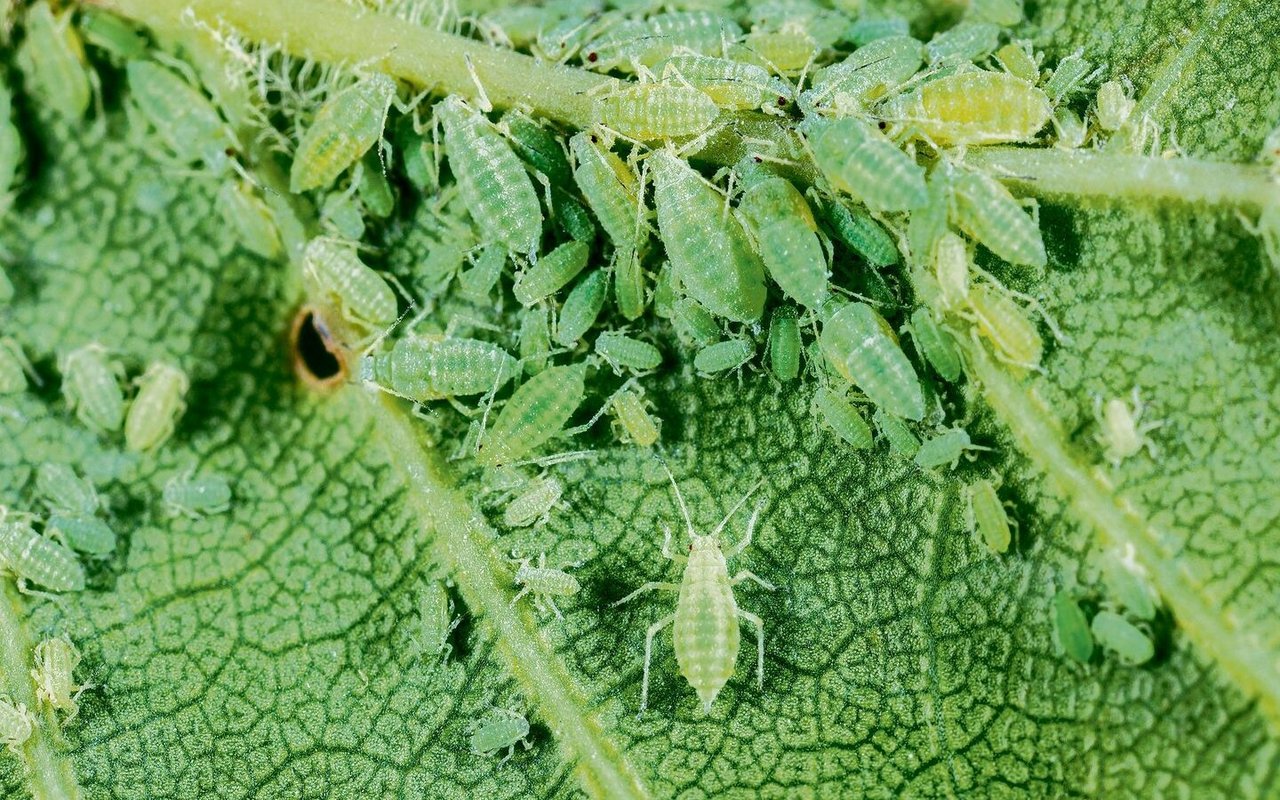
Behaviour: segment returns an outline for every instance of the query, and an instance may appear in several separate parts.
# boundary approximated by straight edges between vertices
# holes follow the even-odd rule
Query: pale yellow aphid
[[[36,685],[37,700],[54,710],[67,712],[66,723],[78,715],[78,699],[81,693],[94,686],[90,684],[76,685],[73,674],[81,659],[81,654],[74,644],[65,636],[45,640],[36,645],[34,652],[35,667],[30,674]]]
[[[129,408],[125,422],[125,440],[127,449],[139,452],[148,451],[159,447],[173,434],[176,421],[186,410],[185,397],[189,387],[189,380],[182,370],[170,364],[155,361],[138,381],[138,393]]]
[[[598,99],[596,106],[596,121],[606,128],[631,140],[649,141],[698,135],[710,128],[720,111],[714,100],[701,90],[687,84],[662,82],[642,82],[611,92]]]
[[[792,28],[778,31],[755,31],[748,35],[743,43],[744,48],[781,75],[790,77],[800,75],[817,58],[822,49],[819,43],[804,30]]]
[[[1114,466],[1118,466],[1122,461],[1135,455],[1145,448],[1153,458],[1158,457],[1154,443],[1145,434],[1161,426],[1163,422],[1142,422],[1145,407],[1139,395],[1139,390],[1135,386],[1129,403],[1120,398],[1110,398],[1104,402],[1101,397],[1095,397],[1095,415],[1099,428],[1096,439],[1103,448],[1106,459]]]
[[[36,718],[24,703],[16,703],[6,695],[0,695],[0,743],[5,744],[14,755],[22,756],[22,745],[29,739],[33,732],[36,724]]]
[[[617,429],[624,440],[629,441],[640,447],[651,447],[656,444],[660,436],[660,421],[656,422],[645,406],[645,401],[640,393],[625,386],[610,399],[609,407],[614,416]]]
[[[944,308],[952,311],[962,309],[968,302],[971,257],[966,242],[960,236],[948,231],[938,241],[934,255],[935,276],[940,290],[940,299]]]
[[[1031,141],[1049,120],[1052,106],[1047,95],[1032,83],[1008,73],[979,71],[955,73],[926,83],[914,91],[888,101],[877,114],[883,119],[905,125],[908,130],[940,146],[973,145]]]
[[[726,551],[721,551],[718,538],[732,517],[762,483],[763,478],[734,505],[710,535],[700,535],[695,531],[686,504],[674,477],[664,463],[665,469],[675,491],[691,542],[686,556],[671,550],[672,533],[666,525],[662,552],[665,557],[685,564],[681,583],[649,582],[612,605],[620,605],[654,589],[679,591],[675,612],[655,622],[647,629],[640,708],[642,714],[646,707],[653,639],[664,628],[674,623],[673,645],[680,671],[697,693],[704,713],[709,713],[714,700],[733,673],[740,643],[739,616],[756,627],[758,652],[757,665],[758,687],[763,688],[764,645],[763,622],[757,615],[738,607],[732,587],[746,580],[753,580],[771,591],[775,587],[747,570],[729,578],[726,560],[743,551],[750,543],[763,502],[759,503],[751,516],[744,539]]]
[[[346,319],[356,324],[371,328],[383,328],[390,325],[396,320],[398,311],[395,293],[387,282],[360,259],[354,243],[319,236],[308,243],[303,254],[303,271],[319,292],[333,298]]]
[[[987,284],[981,284],[972,288],[969,294],[969,304],[978,332],[995,346],[997,357],[1008,363],[1028,369],[1035,369],[1039,367],[1043,344],[1038,331],[1023,309],[1005,291]]]
[[[1105,131],[1112,132],[1120,129],[1128,120],[1137,105],[1132,96],[1132,88],[1119,80],[1110,80],[1100,86],[1097,93],[1095,113],[1099,126]]]

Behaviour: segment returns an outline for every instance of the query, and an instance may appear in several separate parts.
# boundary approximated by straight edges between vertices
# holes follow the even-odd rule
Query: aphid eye
[[[783,107],[787,106],[788,102],[787,98],[780,95],[777,99],[777,104],[779,107]]]
[[[692,552],[693,548],[693,544],[691,542],[688,547],[688,551],[691,552]]]
[[[883,119],[877,123],[880,130],[883,130],[887,129],[888,125]]]
[[[763,163],[763,159],[759,156],[755,156],[754,159],[755,163]]]
[[[594,52],[588,53],[587,60],[591,63],[596,63],[599,57],[598,53]]]

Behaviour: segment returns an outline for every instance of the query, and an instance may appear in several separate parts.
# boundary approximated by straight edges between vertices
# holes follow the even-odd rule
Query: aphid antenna
[[[697,535],[693,526],[686,502],[670,468],[665,460],[660,457],[657,458],[663,468],[674,490],[683,519],[686,524],[686,531],[691,542]]]
[[[485,90],[469,53],[464,53],[464,60],[471,80],[477,91],[477,95],[476,99],[480,110],[485,113],[493,112],[493,106]]]
[[[529,459],[513,462],[503,465],[512,467],[533,465],[543,468],[576,461],[593,459],[597,455],[594,451],[584,450],[570,451]]]

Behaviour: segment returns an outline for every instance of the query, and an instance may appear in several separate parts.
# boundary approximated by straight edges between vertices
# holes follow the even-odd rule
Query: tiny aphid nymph
[[[514,281],[513,292],[517,300],[524,306],[530,306],[560,290],[577,276],[586,266],[589,255],[589,246],[579,241],[570,241],[560,245],[518,275]]]
[[[493,425],[478,443],[476,459],[482,466],[509,464],[522,458],[561,432],[566,422],[581,403],[585,395],[586,363],[550,367],[538,373],[519,387],[506,402]]]
[[[198,519],[206,515],[222,513],[230,509],[232,496],[231,489],[226,479],[216,475],[203,475],[196,477],[192,468],[181,474],[173,476],[166,484],[163,490],[163,500],[172,512],[183,514],[193,519]]]
[[[78,698],[86,689],[94,688],[92,684],[77,685],[73,674],[82,659],[77,647],[65,636],[45,640],[36,645],[34,651],[35,669],[31,670],[31,676],[35,683],[38,702],[48,705],[52,710],[65,712],[67,716],[63,723],[70,722],[79,713]]]
[[[1094,411],[1099,430],[1095,437],[1103,449],[1105,458],[1114,466],[1119,466],[1123,461],[1136,455],[1145,448],[1152,458],[1157,457],[1158,451],[1147,434],[1151,431],[1162,426],[1162,422],[1143,421],[1145,407],[1135,386],[1130,401],[1112,397],[1104,402],[1101,397],[1095,397]]]
[[[491,757],[506,749],[506,755],[499,761],[499,765],[505,764],[513,755],[517,744],[522,744],[525,750],[531,749],[532,743],[527,739],[530,729],[528,721],[522,713],[509,709],[498,709],[494,708],[471,725],[470,746],[472,754],[487,757]]]
[[[360,79],[329,97],[317,111],[311,125],[304,133],[295,152],[290,174],[290,191],[296,193],[327,187],[345,170],[357,162],[381,137],[389,109],[396,93],[396,82],[388,76],[376,73]]]
[[[962,427],[954,427],[945,430],[923,442],[913,459],[917,465],[927,469],[947,465],[953,468],[958,464],[961,456],[970,451],[981,451],[989,448],[973,445],[967,432]]]
[[[1091,624],[1091,630],[1094,637],[1101,646],[1115,653],[1121,663],[1132,666],[1140,665],[1150,660],[1154,655],[1154,646],[1149,636],[1122,616],[1109,610],[1102,610],[1095,615]]]
[[[1134,545],[1128,543],[1125,547],[1104,552],[1101,559],[1101,576],[1110,601],[1122,608],[1130,615],[1140,620],[1149,621],[1156,617],[1158,596],[1148,580],[1146,569],[1136,562]]]
[[[21,757],[23,754],[22,747],[32,734],[37,723],[35,716],[23,703],[14,701],[7,695],[0,695],[0,744],[4,744],[14,755]]]
[[[59,355],[58,366],[63,376],[62,391],[68,406],[85,426],[98,434],[118,431],[124,421],[124,397],[120,384],[123,368],[116,362],[109,360],[107,348],[95,343]]]
[[[1012,541],[1011,529],[1007,513],[992,483],[983,478],[970,485],[968,492],[968,522],[970,531],[980,534],[987,547],[993,552],[999,554],[1007,551]]]
[[[853,448],[862,449],[870,447],[873,441],[871,429],[860,412],[844,397],[828,388],[821,387],[816,390],[811,403],[811,412],[818,416],[842,439]]]
[[[558,618],[564,617],[553,599],[557,596],[565,597],[576,594],[581,588],[577,579],[563,570],[546,566],[546,556],[543,552],[538,558],[536,566],[527,558],[517,560],[517,569],[514,580],[521,590],[510,601],[513,606],[527,594],[533,597],[535,607],[541,612],[545,612],[548,605]]]
[[[658,440],[660,435],[659,424],[648,411],[642,395],[635,391],[624,387],[612,397],[609,406],[614,416],[616,425],[624,439],[640,447],[652,447]]]
[[[1088,620],[1076,601],[1067,590],[1057,592],[1053,600],[1053,630],[1058,643],[1069,657],[1080,663],[1088,663],[1094,653],[1094,643]]]
[[[100,501],[92,483],[78,475],[72,466],[48,461],[36,469],[35,486],[36,492],[52,511],[62,511],[75,514],[92,514],[97,511]]]
[[[911,363],[901,349],[892,330],[880,314],[865,303],[850,303],[834,313],[824,324],[819,339],[820,348],[828,364],[847,381],[858,386],[875,404],[900,417],[918,421],[924,417],[924,398],[918,377]]]
[[[130,405],[125,423],[125,443],[129,450],[143,452],[157,448],[172,436],[177,419],[184,413],[186,407],[185,398],[190,384],[185,372],[173,365],[161,361],[150,364],[147,370],[138,380],[138,393]]]
[[[508,503],[503,513],[503,523],[509,527],[525,527],[544,524],[548,520],[551,510],[560,505],[564,489],[560,481],[552,477],[533,479],[521,489]]]
[[[904,420],[879,408],[873,413],[873,420],[881,435],[888,442],[891,452],[901,457],[910,459],[914,457],[921,447],[920,440]]]
[[[794,381],[799,376],[802,345],[800,329],[795,309],[789,306],[782,306],[775,309],[771,317],[767,342],[770,371],[777,380],[784,382]]]

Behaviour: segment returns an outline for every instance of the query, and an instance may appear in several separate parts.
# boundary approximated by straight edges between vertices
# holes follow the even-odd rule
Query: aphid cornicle
[[[738,369],[747,363],[755,355],[755,344],[746,338],[733,338],[709,345],[699,350],[694,359],[694,367],[700,375],[706,376]]]
[[[914,159],[881,133],[860,119],[847,118],[831,121],[814,120],[809,126],[810,144],[817,167],[836,189],[846,192],[873,210],[887,213],[909,211],[925,204],[928,198],[924,170]]]
[[[1033,84],[1007,73],[980,71],[953,74],[927,82],[914,91],[886,102],[876,113],[882,119],[904,125],[910,131],[940,146],[977,145],[1031,141],[1049,121],[1053,106],[1044,92]]]
[[[650,141],[698,135],[711,127],[720,111],[711,97],[695,87],[679,83],[647,82],[634,84],[611,91],[597,99],[594,118],[597,123],[627,138],[643,141]]]
[[[549,367],[531,378],[519,387],[506,402],[493,425],[478,444],[476,459],[482,466],[495,466],[519,460],[559,433],[585,396],[586,362],[571,365]]]
[[[455,95],[447,97],[435,107],[435,114],[442,124],[446,149],[463,201],[475,224],[506,245],[513,252],[530,255],[536,252],[542,233],[542,209],[533,183],[523,164],[503,137],[489,121]]]
[[[574,180],[588,205],[595,214],[598,221],[616,247],[635,254],[645,230],[637,224],[641,219],[641,187],[635,172],[616,154],[597,143],[593,134],[579,133],[570,138],[570,149],[575,161]]]
[[[1022,308],[1004,291],[987,284],[980,284],[971,289],[968,300],[970,309],[977,324],[978,332],[995,346],[997,355],[1002,361],[1026,369],[1035,369],[1039,366],[1042,350],[1042,341],[1035,327]]]
[[[499,765],[505,764],[514,754],[516,744],[522,744],[526,750],[531,749],[532,743],[527,739],[530,729],[529,723],[523,714],[509,709],[492,709],[485,717],[473,723],[470,735],[471,754],[490,757],[505,749],[507,754],[499,761]]]
[[[578,580],[563,570],[546,566],[546,555],[542,552],[535,567],[528,558],[520,559],[514,580],[521,590],[510,601],[513,606],[526,595],[532,595],[535,606],[539,611],[545,611],[548,605],[558,618],[564,618],[553,598],[557,596],[570,596],[577,593],[580,588]]]
[[[733,321],[748,323],[758,321],[763,314],[766,291],[764,265],[752,249],[741,226],[733,216],[726,214],[727,199],[673,152],[664,149],[654,152],[649,161],[655,180],[655,202],[660,232],[673,272],[688,293],[713,313]]]
[[[173,434],[176,421],[186,411],[185,397],[189,387],[189,381],[185,373],[177,367],[163,362],[153,362],[138,380],[138,392],[129,408],[125,423],[125,440],[127,449],[139,452],[152,450],[160,446]]]
[[[645,407],[645,402],[640,394],[624,387],[613,396],[610,402],[610,410],[614,416],[617,428],[621,431],[623,438],[640,447],[651,447],[658,442],[660,434],[658,425]]]
[[[1076,601],[1067,590],[1057,592],[1053,600],[1053,629],[1058,643],[1069,657],[1082,664],[1089,662],[1093,655],[1094,643],[1088,620]]]
[[[563,493],[563,485],[553,477],[533,479],[522,488],[518,494],[509,501],[503,513],[503,523],[509,527],[526,527],[545,523],[549,518],[550,511],[559,504]]]
[[[960,427],[952,427],[924,441],[914,457],[915,464],[926,469],[947,465],[954,468],[965,451],[989,449],[972,444],[967,431]]]
[[[873,441],[871,430],[862,415],[846,398],[826,387],[820,387],[815,391],[811,404],[811,412],[817,415],[842,439],[853,448],[860,449],[871,447]]]
[[[954,178],[953,221],[965,232],[1003,259],[1013,264],[1044,267],[1048,261],[1043,239],[1038,223],[1000,182],[984,174],[965,171]]]
[[[571,281],[585,268],[589,255],[589,246],[579,241],[570,241],[560,245],[530,266],[516,277],[513,288],[513,294],[522,305],[530,306],[557,292]]]
[[[873,420],[877,428],[888,443],[892,452],[904,458],[914,458],[921,445],[920,441],[904,420],[886,411],[882,408],[878,408],[873,415]]]
[[[1149,637],[1144,632],[1117,613],[1107,610],[1102,610],[1095,615],[1091,624],[1091,631],[1094,637],[1101,646],[1116,653],[1121,662],[1130,666],[1136,666],[1148,662],[1154,655],[1154,647]]]
[[[95,556],[108,556],[116,549],[116,533],[103,519],[86,514],[67,514],[55,513],[46,521],[46,534],[61,540],[75,551]]]
[[[124,397],[119,381],[122,369],[118,363],[110,361],[106,348],[95,342],[60,355],[58,361],[59,370],[63,375],[62,392],[68,406],[85,426],[98,433],[108,433],[118,431],[124,421]]]
[[[398,305],[395,293],[387,281],[363,262],[359,257],[354,243],[326,237],[318,237],[308,242],[303,254],[303,272],[314,284],[318,291],[330,297],[349,321],[370,328],[385,328],[397,319]]]
[[[419,403],[451,397],[474,395],[495,390],[514,378],[518,371],[518,361],[498,345],[479,340],[464,338],[435,339],[410,335],[397,339],[390,351],[360,358],[358,370],[359,380],[372,383],[388,392]]]
[[[646,592],[659,589],[679,592],[675,612],[654,623],[647,629],[640,709],[642,714],[646,707],[653,639],[664,628],[674,623],[673,644],[680,671],[698,695],[704,713],[709,713],[716,698],[733,673],[740,643],[739,616],[756,627],[757,634],[757,666],[758,688],[763,688],[764,645],[763,622],[758,616],[738,606],[732,587],[750,579],[769,590],[776,588],[750,571],[742,571],[730,578],[726,562],[750,545],[763,502],[757,504],[748,523],[744,539],[722,552],[718,539],[732,517],[763,482],[758,483],[737,502],[709,535],[700,535],[694,529],[685,501],[671,471],[663,464],[675,492],[690,541],[687,556],[671,549],[672,535],[667,526],[662,549],[664,557],[685,565],[681,583],[649,582],[612,605],[621,605]]]
[[[129,84],[129,102],[147,121],[174,156],[184,162],[199,160],[216,173],[229,164],[228,152],[236,148],[235,137],[211,100],[180,75],[167,67],[152,61],[130,61],[126,67]]]
[[[770,326],[767,340],[770,370],[774,377],[783,382],[794,381],[799,375],[802,344],[799,326],[795,310],[789,306],[779,306],[773,313],[770,320]]]
[[[1008,517],[1003,505],[991,481],[980,479],[968,487],[968,521],[971,532],[977,532],[991,551],[997,554],[1007,552],[1012,540]]]
[[[22,756],[22,747],[32,734],[37,723],[34,714],[21,702],[15,702],[7,695],[0,695],[0,744],[4,744],[12,753],[18,756]]]
[[[357,162],[381,137],[389,110],[396,93],[396,82],[388,76],[376,73],[362,78],[328,98],[317,111],[311,125],[304,133],[295,152],[290,173],[290,191],[297,193],[328,186],[345,170]]]
[[[173,476],[165,485],[162,495],[164,502],[173,513],[180,513],[197,520],[205,515],[222,513],[228,510],[231,504],[231,488],[226,480],[220,476],[209,474],[196,477],[192,468],[181,474]]]
[[[660,350],[651,344],[615,331],[605,331],[598,335],[595,344],[595,352],[619,374],[625,369],[640,372],[647,372],[657,368],[662,362],[662,355]]]
[[[43,640],[34,649],[35,668],[30,673],[35,682],[37,700],[54,710],[68,713],[65,722],[69,722],[78,715],[78,698],[87,689],[94,687],[90,684],[77,685],[73,674],[82,659],[77,647],[65,636]]]
[[[91,89],[83,47],[71,23],[72,10],[68,9],[56,17],[47,2],[38,2],[31,5],[24,19],[25,37],[18,51],[18,60],[23,70],[28,87],[50,108],[67,120],[81,119],[87,109],[91,98]]]
[[[52,511],[63,511],[75,514],[94,514],[98,509],[100,501],[92,484],[87,480],[79,476],[70,465],[48,462],[37,467],[35,479],[35,491]]]
[[[865,303],[851,303],[840,309],[825,322],[818,340],[823,355],[832,368],[846,380],[858,386],[873,403],[900,417],[918,421],[924,417],[924,399],[919,379],[888,324],[875,310]]]
[[[12,511],[4,506],[0,506],[0,567],[18,577],[18,589],[25,592],[28,580],[53,592],[82,591],[85,586],[85,573],[80,561],[70,549],[36,532],[31,525],[32,515]]]
[[[747,186],[741,197],[738,209],[755,241],[758,254],[774,280],[789,297],[810,308],[818,308],[827,297],[829,272],[825,255],[817,233],[817,224],[803,195],[788,181],[782,177],[750,175],[744,178]]]
[[[564,347],[573,347],[595,323],[603,309],[608,289],[608,275],[602,270],[595,270],[584,278],[571,290],[562,307],[557,323],[554,338],[556,343]]]

